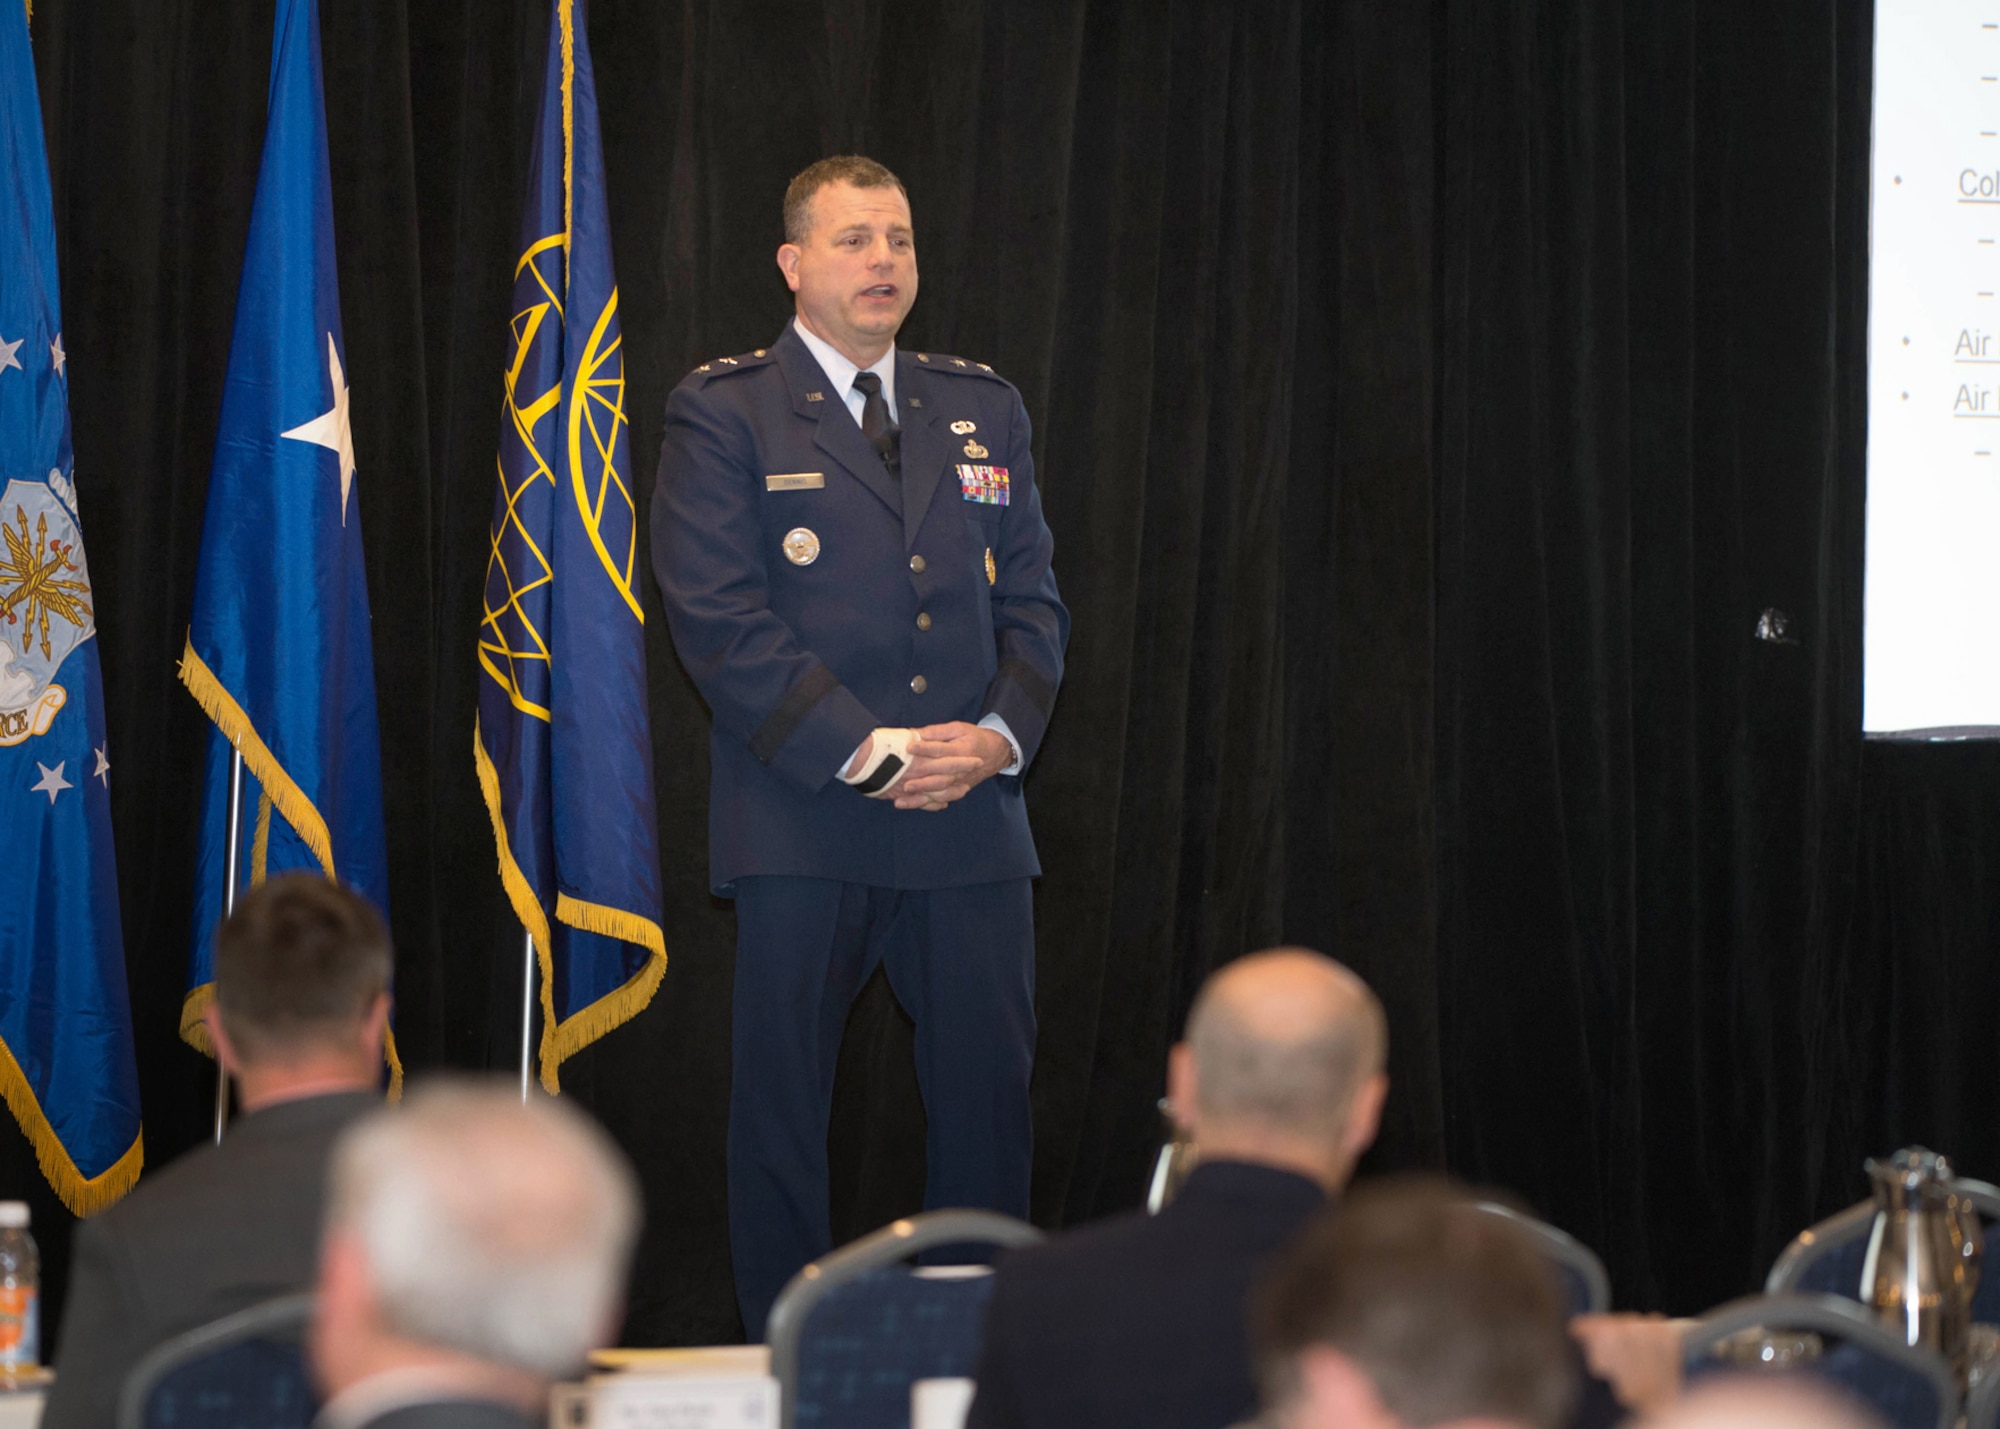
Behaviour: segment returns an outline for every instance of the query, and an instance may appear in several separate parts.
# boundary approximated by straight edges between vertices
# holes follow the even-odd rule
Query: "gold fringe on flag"
[[[626,983],[559,1023],[553,1003],[553,971],[549,923],[537,896],[513,856],[503,819],[498,774],[484,746],[475,716],[475,766],[494,832],[503,886],[522,925],[532,939],[538,962],[543,1029],[539,1047],[540,1083],[551,1095],[559,1092],[559,1066],[571,1056],[647,1007],[663,978],[667,960],[661,926],[640,915],[580,900],[558,891],[556,917],[563,924],[645,948],[649,955],[645,964]]]
[[[272,806],[319,860],[325,878],[337,882],[329,832],[323,817],[265,744],[244,710],[193,649],[190,635],[179,670],[181,679],[213,722],[242,755],[245,765],[260,783],[260,797],[252,861],[252,887],[264,882]],[[184,998],[180,1030],[183,1041],[212,1058],[215,1052],[202,1017],[214,996],[213,982],[193,988]],[[403,1072],[392,1029],[385,1029],[384,1053],[390,1076],[389,1099],[400,1098]]]
[[[0,1040],[0,1093],[34,1148],[42,1172],[66,1208],[78,1216],[89,1216],[113,1204],[135,1185],[143,1167],[143,1127],[130,1146],[107,1170],[86,1179],[56,1134],[10,1048]]]

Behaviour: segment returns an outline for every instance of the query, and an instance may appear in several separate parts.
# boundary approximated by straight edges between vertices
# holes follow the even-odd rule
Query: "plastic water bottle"
[[[29,1229],[29,1206],[23,1201],[0,1201],[0,1378],[9,1379],[36,1371],[39,1363],[39,1256]]]

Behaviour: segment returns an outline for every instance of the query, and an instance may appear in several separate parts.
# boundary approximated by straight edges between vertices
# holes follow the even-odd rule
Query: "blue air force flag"
[[[593,80],[585,23],[573,0],[555,0],[514,288],[498,460],[498,480],[478,655],[483,670],[475,732],[475,763],[494,828],[504,887],[537,952],[541,975],[540,1080],[553,1093],[563,1059],[645,1007],[664,971],[638,555],[639,527],[632,487],[620,333]]]
[[[180,676],[211,719],[203,787],[190,980],[180,1028],[186,1041],[210,1051],[200,1014],[212,996],[212,938],[226,902],[232,751],[241,751],[244,773],[236,862],[238,891],[288,868],[320,872],[359,891],[387,915],[388,893],[375,692],[346,355],[340,318],[315,0],[278,0],[265,140],[241,281],[201,544],[192,619]]]
[[[91,588],[75,494],[50,188],[25,8],[0,0],[0,899],[0,1091],[36,1150],[42,1170],[66,1206],[80,1215],[112,1203],[136,1181],[141,1167],[140,1115],[110,822],[108,754]]]

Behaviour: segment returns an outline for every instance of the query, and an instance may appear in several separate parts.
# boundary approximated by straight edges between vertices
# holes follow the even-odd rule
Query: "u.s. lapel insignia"
[[[986,458],[989,454],[988,449],[981,445],[975,440],[968,440],[963,449],[965,455],[976,461]]]
[[[782,540],[782,550],[791,563],[801,566],[809,565],[817,559],[821,550],[821,543],[816,533],[806,527],[797,527],[786,533]]]
[[[819,391],[809,391],[804,394],[804,399],[808,402],[819,402],[823,400],[823,393]]]
[[[970,420],[961,419],[953,421],[950,425],[950,429],[955,435],[966,436],[976,431],[976,424]]]
[[[992,550],[989,546],[985,551],[984,563],[990,586],[997,584],[997,569]]]

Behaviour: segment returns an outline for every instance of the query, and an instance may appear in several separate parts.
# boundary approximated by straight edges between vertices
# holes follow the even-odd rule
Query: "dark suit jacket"
[[[1157,1217],[1125,1214],[1006,1256],[997,1273],[968,1429],[1039,1428],[1217,1429],[1255,1415],[1257,1402],[1250,1361],[1247,1303],[1252,1282],[1265,1261],[1325,1202],[1319,1185],[1291,1172],[1242,1163],[1216,1162],[1197,1166],[1178,1195]]]
[[[1053,705],[1069,624],[1050,569],[1052,542],[1034,482],[1028,419],[1016,389],[980,364],[940,354],[897,351],[895,391],[901,426],[901,479],[890,474],[811,352],[790,324],[769,348],[703,364],[670,395],[651,526],[653,557],[676,650],[711,709],[710,881],[719,892],[744,875],[792,875],[917,890],[1029,877],[1039,872],[1018,778],[990,778],[942,812],[916,815],[862,796],[835,777],[872,729],[1001,716],[1032,762]]]
[[[306,1098],[269,1107],[235,1121],[219,1146],[200,1147],[146,1178],[124,1201],[78,1227],[56,1364],[57,1376],[40,1423],[47,1429],[109,1429],[125,1377],[140,1357],[170,1336],[270,1298],[308,1288],[315,1280],[325,1176],[332,1143],[345,1127],[382,1101],[376,1094],[355,1091]]]

